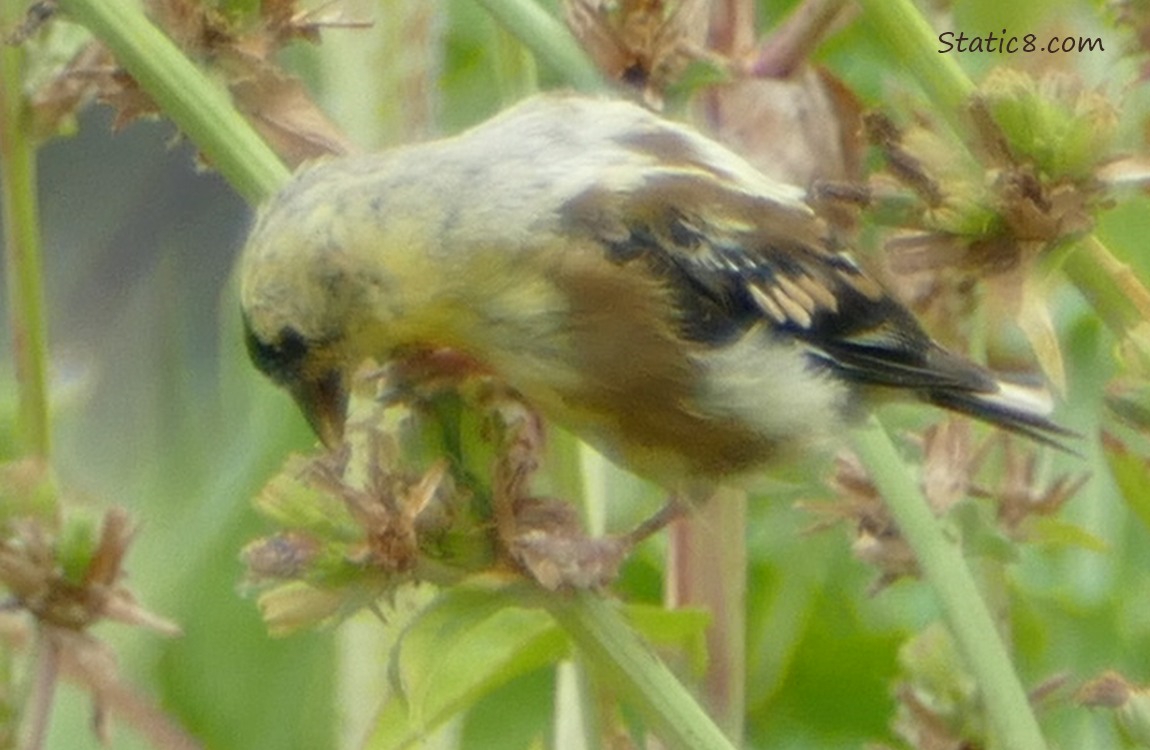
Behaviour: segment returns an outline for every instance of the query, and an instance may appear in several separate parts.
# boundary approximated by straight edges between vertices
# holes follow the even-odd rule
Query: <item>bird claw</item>
[[[575,508],[559,499],[531,497],[530,491],[531,480],[539,466],[545,440],[543,424],[538,415],[515,394],[504,391],[491,402],[491,412],[496,421],[501,456],[496,466],[493,508],[499,542],[510,560],[547,590],[601,588],[615,581],[623,562],[638,543],[659,530],[681,513],[683,506],[674,499],[652,517],[628,533],[603,537],[592,537],[586,533]]]
[[[557,590],[562,588],[585,589],[600,588],[609,584],[617,577],[620,566],[633,546],[627,537],[591,537],[584,532],[574,509],[564,501],[552,499],[524,498],[515,503],[514,514],[515,526],[503,540],[504,547],[514,562],[546,589]]]

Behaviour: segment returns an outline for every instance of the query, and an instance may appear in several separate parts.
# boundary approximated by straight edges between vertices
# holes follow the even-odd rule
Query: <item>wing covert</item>
[[[696,173],[670,175],[664,172],[651,182],[660,187],[626,193],[584,194],[572,204],[570,215],[583,232],[591,232],[614,263],[639,263],[666,284],[674,298],[683,337],[706,346],[722,346],[757,326],[804,344],[814,365],[829,368],[853,383],[914,389],[993,389],[995,381],[979,366],[955,367],[953,356],[940,368],[942,350],[922,330],[915,319],[846,254],[832,250],[821,221],[811,213],[723,185],[717,178]],[[693,191],[679,182],[689,178]]]

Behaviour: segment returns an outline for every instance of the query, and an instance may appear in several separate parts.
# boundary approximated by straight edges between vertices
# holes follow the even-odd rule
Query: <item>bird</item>
[[[721,483],[762,472],[831,441],[875,404],[896,396],[926,402],[1050,444],[1070,433],[1051,419],[1052,400],[1044,387],[993,372],[933,341],[909,311],[837,241],[806,200],[806,190],[769,178],[732,151],[693,128],[623,100],[565,93],[537,94],[461,134],[371,154],[333,158],[305,166],[260,209],[240,257],[240,298],[247,348],[256,367],[291,394],[324,444],[338,446],[345,422],[351,373],[365,360],[390,361],[437,351],[455,352],[507,384],[544,417],[564,427],[625,468],[668,487]]]

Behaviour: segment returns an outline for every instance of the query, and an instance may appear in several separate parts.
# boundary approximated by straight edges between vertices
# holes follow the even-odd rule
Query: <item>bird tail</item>
[[[1053,401],[1048,390],[1034,383],[1001,375],[950,352],[931,340],[915,327],[895,335],[881,331],[820,342],[814,353],[816,361],[837,371],[840,376],[860,385],[914,392],[922,399],[937,406],[970,416],[1070,453],[1075,453],[1058,439],[1080,437],[1052,421]]]
[[[926,400],[937,406],[965,414],[1067,452],[1074,453],[1058,438],[1075,438],[1078,434],[1059,425],[1049,418],[1053,410],[1053,402],[1048,389],[984,370],[983,386],[978,388],[944,387],[928,389],[925,394]]]

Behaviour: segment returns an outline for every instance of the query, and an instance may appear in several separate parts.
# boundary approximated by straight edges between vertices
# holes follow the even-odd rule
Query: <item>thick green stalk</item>
[[[110,49],[118,61],[159,105],[163,111],[203,153],[214,167],[253,205],[271,195],[288,179],[290,171],[236,110],[226,92],[207,78],[169,39],[145,17],[136,3],[125,0],[59,0],[60,8],[86,27]]]
[[[669,747],[684,750],[733,750],[734,746],[724,735],[701,707],[641,638],[628,626],[614,606],[600,596],[581,590],[569,596],[546,595],[542,603],[599,673],[626,699],[643,713],[660,739]]]
[[[1083,295],[1105,324],[1121,339],[1120,356],[1129,372],[1150,375],[1150,293],[1130,266],[1117,259],[1096,236],[1091,235],[1079,243],[1063,260],[1061,267],[1067,277]]]
[[[974,84],[957,63],[956,56],[938,53],[938,38],[934,30],[910,0],[860,0],[865,20],[876,32],[876,37],[883,40],[901,64],[903,70],[915,75],[929,97],[959,134],[966,133],[965,111],[975,90]]]
[[[564,78],[568,84],[579,90],[588,92],[602,90],[605,84],[600,73],[565,26],[541,8],[535,0],[475,0],[483,7],[509,32],[520,40],[535,56],[556,73]]]
[[[997,747],[1006,750],[1045,750],[1046,745],[1022,684],[1013,669],[1012,661],[991,614],[980,594],[958,544],[944,534],[925,497],[877,418],[872,417],[852,432],[853,447],[880,491],[904,538],[913,549],[923,575],[939,599],[944,618],[980,689],[982,700],[994,731]]]
[[[985,708],[995,731],[999,747],[1014,750],[1043,750],[1046,746],[1028,699],[989,611],[976,586],[958,545],[945,537],[924,496],[881,425],[873,417],[852,433],[855,450],[871,475],[916,556],[923,573],[939,599],[946,620],[982,692]],[[936,33],[910,0],[860,0],[866,20],[885,42],[904,69],[915,75],[931,100],[959,136],[968,138],[967,110],[976,89],[954,57],[939,53]]]
[[[23,51],[18,46],[0,45],[0,187],[4,226],[5,263],[7,274],[8,311],[19,400],[17,430],[20,452],[47,458],[50,451],[50,433],[47,386],[47,352],[43,292],[40,226],[34,143],[28,126],[22,79]],[[10,28],[12,19],[0,12],[1,28]]]
[[[505,105],[510,105],[534,93],[539,91],[536,57],[519,38],[509,32],[505,27],[495,24],[493,30],[491,45],[495,67],[495,76],[500,97]]]
[[[1080,242],[1063,260],[1061,269],[1082,293],[1109,328],[1120,334],[1150,321],[1150,295],[1129,266],[1116,258],[1096,236],[1091,235]]]

